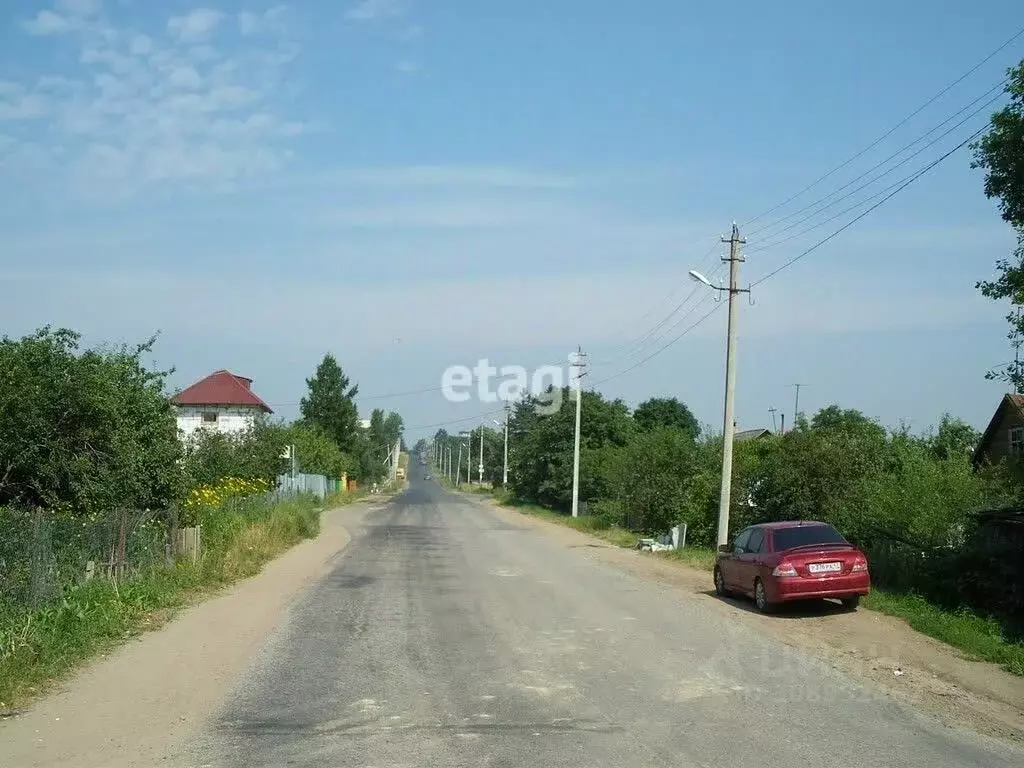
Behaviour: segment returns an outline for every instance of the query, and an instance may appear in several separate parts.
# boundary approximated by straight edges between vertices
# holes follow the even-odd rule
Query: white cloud
[[[76,26],[71,19],[48,10],[41,10],[34,19],[24,22],[23,27],[31,34],[40,36],[64,34],[73,30]]]
[[[223,18],[223,14],[219,11],[203,8],[192,11],[184,16],[170,18],[167,24],[168,31],[181,42],[190,43],[198,43],[207,40]]]
[[[288,10],[287,6],[278,5],[261,14],[245,11],[238,14],[239,29],[242,35],[247,36],[259,34],[271,31],[280,31],[286,14]]]
[[[355,21],[365,22],[402,16],[405,12],[404,4],[396,0],[364,0],[351,7],[346,13],[346,17]]]
[[[46,114],[48,104],[46,98],[41,94],[28,91],[17,83],[0,82],[0,121],[18,121],[29,120],[42,117]]]
[[[121,199],[154,184],[208,182],[203,188],[234,185],[239,179],[279,168],[290,155],[282,143],[302,133],[306,123],[279,114],[283,69],[295,52],[273,21],[283,12],[273,8],[261,17],[267,21],[263,37],[226,55],[205,42],[224,17],[220,12],[201,8],[167,22],[173,43],[147,33],[151,30],[117,28],[93,16],[100,10],[98,2],[68,0],[60,5],[69,16],[41,15],[43,23],[25,31],[59,30],[79,49],[80,72],[68,77],[41,76],[15,83],[0,83],[0,121],[46,119],[41,134],[53,145],[22,153],[26,176],[29,158],[37,163],[34,183],[79,192],[91,200]]]

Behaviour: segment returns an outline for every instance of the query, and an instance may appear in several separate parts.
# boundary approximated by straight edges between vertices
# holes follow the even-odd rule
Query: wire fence
[[[178,555],[184,554],[190,539],[180,535],[189,519],[175,507],[159,510],[120,509],[87,516],[57,513],[49,510],[0,507],[0,615],[7,608],[28,608],[32,610],[66,597],[78,586],[93,579],[129,580],[155,567],[171,566]],[[283,482],[274,490],[258,497],[234,498],[224,502],[228,510],[248,516],[286,499],[308,493],[322,499],[339,489],[336,482],[317,476],[302,476],[301,480]]]
[[[36,608],[47,602],[61,599],[68,589],[93,578],[130,578],[139,571],[165,562],[171,556],[169,532],[175,523],[176,516],[170,511],[118,510],[85,518],[59,514],[40,509],[28,510],[0,508],[0,601]]]

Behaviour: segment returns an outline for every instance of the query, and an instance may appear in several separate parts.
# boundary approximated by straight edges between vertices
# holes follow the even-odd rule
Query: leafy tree
[[[678,429],[696,439],[700,433],[700,426],[696,418],[687,406],[675,398],[651,398],[638,406],[633,415],[638,427],[643,431],[649,431],[661,427],[669,427]]]
[[[510,488],[516,497],[562,510],[568,510],[571,506],[575,409],[574,393],[564,387],[561,410],[549,415],[538,413],[536,398],[528,398],[516,404],[509,422],[510,433],[514,436],[510,450]],[[597,501],[590,493],[599,488],[592,470],[598,465],[585,459],[588,453],[610,446],[624,446],[633,435],[635,428],[625,403],[620,400],[607,401],[598,393],[584,391],[582,403],[580,497],[582,501]]]
[[[354,474],[357,464],[351,456],[342,452],[334,441],[319,427],[300,424],[292,425],[288,432],[288,439],[295,447],[298,466],[301,471],[312,474],[320,474],[337,479],[346,474]]]
[[[389,452],[400,438],[403,428],[401,416],[396,413],[387,414],[383,409],[376,409],[371,412],[369,428],[361,436],[358,453],[359,477],[365,482],[377,482],[383,479],[387,472],[386,463]]]
[[[655,534],[665,533],[679,521],[695,466],[696,448],[689,434],[677,428],[663,426],[637,435],[623,450],[619,491],[629,527],[646,533]]]
[[[843,432],[850,435],[859,435],[869,438],[884,439],[886,432],[885,428],[856,409],[843,409],[834,404],[820,410],[812,419],[810,423],[810,429],[822,431]]]
[[[943,459],[962,459],[970,457],[980,438],[980,433],[969,424],[946,413],[942,417],[937,432],[927,440],[927,444],[936,458]]]
[[[401,442],[400,449],[404,451],[405,447],[403,436],[404,428],[403,420],[400,414],[391,412],[384,417],[383,426],[383,435],[390,443]]]
[[[985,173],[984,191],[987,197],[998,199],[1002,218],[1018,232],[1018,244],[1012,258],[999,260],[996,264],[998,275],[995,280],[978,282],[977,286],[986,297],[997,300],[1008,299],[1013,307],[1019,308],[1024,301],[1024,60],[1018,66],[1009,70],[1006,91],[1010,98],[1010,103],[992,115],[988,132],[971,148],[975,151],[972,167],[984,169]],[[1024,386],[1024,363],[1014,362],[1002,370],[988,372],[987,378],[1010,382],[1017,388]],[[1019,343],[1024,337],[1024,315],[1015,310],[1007,315],[1010,330],[1008,337],[1013,344]]]
[[[864,478],[883,469],[887,458],[887,435],[884,428],[857,411],[830,406],[817,414],[809,424],[805,422],[776,441],[777,449],[766,452],[761,461],[758,480],[751,492],[759,518],[765,520],[796,519],[823,520],[847,529],[855,526],[862,517],[860,511],[849,506],[848,500]]]
[[[306,379],[308,394],[300,401],[300,411],[303,422],[311,426],[317,426],[329,436],[342,451],[353,451],[359,436],[358,412],[354,399],[358,392],[358,385],[352,385],[335,358],[330,354],[326,354],[316,370],[314,377]]]
[[[889,444],[890,457],[881,471],[865,475],[847,503],[851,509],[844,517],[846,533],[866,544],[881,540],[909,543],[923,549],[959,544],[970,513],[984,504],[985,481],[975,473],[965,452],[936,459],[933,451],[925,442],[896,434]]]
[[[988,198],[998,198],[1002,218],[1018,230],[1024,228],[1024,60],[1017,67],[1007,70],[1008,81],[1005,89],[1010,98],[1010,103],[992,115],[988,132],[972,146],[974,153],[973,167],[986,170],[984,190]]]
[[[126,506],[140,508],[160,507],[179,497],[183,489],[178,460],[181,452],[174,411],[164,390],[166,372],[148,370],[141,358],[153,348],[155,338],[135,347],[79,350],[80,336],[71,330],[46,327],[20,339],[0,338],[0,503],[65,509],[82,512]]]
[[[721,486],[722,438],[719,434],[704,438],[696,443],[687,492],[676,522],[686,522],[688,527],[687,538],[689,543],[696,546],[714,546],[717,541],[718,518]],[[730,515],[730,534],[734,534],[748,525],[762,521],[766,512],[753,502],[757,490],[762,490],[764,461],[779,449],[778,437],[770,437],[759,440],[736,443],[734,447]]]
[[[226,434],[210,430],[199,430],[191,436],[186,445],[182,464],[189,486],[212,484],[225,477],[239,477],[249,479],[260,479],[272,482],[289,469],[289,461],[281,458],[284,447],[293,442],[290,430],[278,424],[272,424],[264,418],[256,420],[250,428],[242,432]]]

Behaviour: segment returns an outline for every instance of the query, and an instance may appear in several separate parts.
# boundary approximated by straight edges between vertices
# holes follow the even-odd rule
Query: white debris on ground
[[[667,551],[673,551],[685,547],[686,533],[686,526],[684,524],[673,527],[669,533],[656,538],[641,538],[637,543],[636,548],[642,551],[662,552]]]

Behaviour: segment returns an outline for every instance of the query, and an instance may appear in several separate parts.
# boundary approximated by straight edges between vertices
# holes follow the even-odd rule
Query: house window
[[[218,421],[218,414],[215,412],[202,412],[202,423],[205,424],[215,425]]]
[[[1011,453],[1018,454],[1024,453],[1024,427],[1020,426],[1016,426],[1009,429],[1008,433],[1009,437],[1009,448]]]

